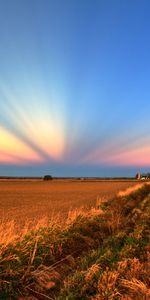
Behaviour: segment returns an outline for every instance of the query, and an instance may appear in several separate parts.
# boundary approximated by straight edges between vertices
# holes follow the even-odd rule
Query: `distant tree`
[[[52,180],[54,178],[50,175],[45,175],[43,179],[45,181]]]

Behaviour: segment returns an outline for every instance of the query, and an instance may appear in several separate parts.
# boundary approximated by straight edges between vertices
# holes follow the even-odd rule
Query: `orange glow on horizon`
[[[7,130],[1,127],[0,128],[0,162],[3,163],[17,163],[21,162],[25,163],[28,161],[33,161],[40,162],[42,159],[38,154],[27,145],[14,135]]]
[[[18,162],[17,158],[13,157],[12,156],[5,153],[0,153],[0,163],[3,164],[18,164]]]

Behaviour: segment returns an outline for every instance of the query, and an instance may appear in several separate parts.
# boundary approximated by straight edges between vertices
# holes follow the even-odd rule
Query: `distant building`
[[[136,179],[139,180],[141,179],[141,175],[139,171],[136,175]]]
[[[139,180],[145,180],[150,179],[150,173],[140,173],[139,171],[136,175],[136,179]]]
[[[149,179],[150,177],[149,178],[149,173],[145,173],[141,174],[141,179],[144,180]]]

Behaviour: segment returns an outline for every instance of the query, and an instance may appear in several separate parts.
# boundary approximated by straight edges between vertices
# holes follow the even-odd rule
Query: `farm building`
[[[150,179],[150,173],[137,173],[136,175],[136,179],[141,180],[143,180]]]

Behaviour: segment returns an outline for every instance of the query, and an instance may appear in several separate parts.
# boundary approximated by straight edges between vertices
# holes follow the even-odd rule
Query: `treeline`
[[[15,179],[20,179],[18,180],[22,179],[24,180],[27,179],[43,179],[43,177],[39,177],[35,176],[34,177],[22,176],[0,176],[0,180],[2,179],[6,179],[10,180],[8,179],[12,180],[10,179],[14,180]]]
[[[0,176],[0,180],[28,180],[26,179],[31,180],[41,180],[45,178],[46,176],[50,176],[52,178],[56,180],[70,180],[68,179],[73,180],[135,180],[135,177],[84,177],[80,176],[74,177],[54,177],[50,175],[46,175],[42,176]]]

